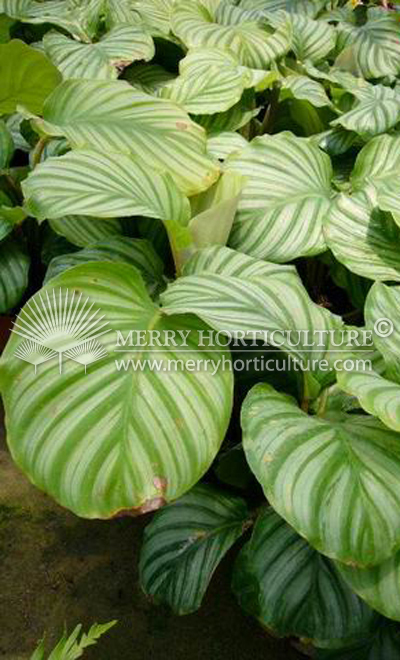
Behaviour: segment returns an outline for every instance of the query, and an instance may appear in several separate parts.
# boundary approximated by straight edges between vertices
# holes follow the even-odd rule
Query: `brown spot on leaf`
[[[153,482],[154,486],[160,491],[164,493],[167,487],[168,483],[167,479],[163,477],[159,477],[158,476],[154,477]]]
[[[122,509],[117,512],[110,517],[114,519],[116,518],[127,517],[136,517],[156,510],[160,508],[166,504],[166,500],[162,497],[157,497],[146,500],[140,507],[136,507],[128,509]]]
[[[187,130],[189,126],[188,123],[179,121],[177,122],[176,123],[176,127],[180,130]]]

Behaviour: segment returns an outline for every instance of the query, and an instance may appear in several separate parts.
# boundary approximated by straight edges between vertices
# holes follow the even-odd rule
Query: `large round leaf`
[[[374,418],[333,412],[327,419],[311,417],[301,411],[291,397],[277,392],[270,385],[256,385],[246,397],[242,414],[245,453],[250,466],[263,488],[267,498],[280,515],[284,518],[317,549],[328,556],[352,565],[364,566],[377,563],[389,557],[400,545],[400,518],[398,514],[400,502],[400,436],[387,428]]]
[[[221,444],[230,417],[232,390],[232,375],[229,369],[208,369],[201,363],[196,371],[190,361],[210,358],[213,364],[223,353],[208,353],[194,342],[201,324],[194,318],[166,318],[160,308],[150,300],[138,271],[128,265],[98,262],[72,268],[53,280],[24,307],[19,317],[32,322],[36,303],[41,310],[50,308],[45,294],[60,290],[83,294],[76,313],[85,308],[87,298],[104,317],[99,326],[106,322],[105,333],[98,340],[109,355],[89,365],[87,375],[81,363],[65,357],[61,375],[54,358],[38,365],[36,375],[33,366],[14,355],[17,349],[23,350],[26,340],[14,333],[1,359],[1,387],[6,412],[9,447],[15,461],[36,485],[50,494],[60,503],[80,516],[105,518],[125,512],[138,515],[177,498],[193,486],[208,468]],[[134,333],[133,347],[118,341],[118,330],[126,341],[130,331],[145,331],[150,329],[162,331],[190,330],[185,348],[183,339],[176,339],[178,345],[164,348],[138,348]],[[76,335],[58,335],[57,326],[46,345],[50,348],[64,349]],[[175,366],[167,363],[169,358],[183,361]],[[157,359],[158,365],[141,361],[146,360]],[[126,371],[120,360],[126,360]]]
[[[64,135],[74,148],[92,147],[105,154],[111,151],[134,155],[148,168],[168,171],[185,193],[194,194],[209,187],[218,178],[218,167],[206,156],[206,135],[203,129],[192,121],[186,113],[175,104],[167,100],[153,97],[133,88],[125,81],[70,80],[61,84],[47,100],[43,109],[44,122],[37,120],[42,128],[52,135]]]
[[[121,235],[123,233],[120,220],[115,218],[111,219],[89,217],[76,215],[74,216],[66,216],[51,220],[49,224],[54,231],[58,234],[65,237],[69,242],[80,247],[85,247],[98,241]]]
[[[232,586],[243,608],[258,618],[262,624],[282,636],[296,636],[315,640],[340,639],[367,633],[375,617],[373,612],[349,589],[332,561],[317,552],[271,509],[265,509],[258,517],[250,540],[242,550],[235,567]]]
[[[187,614],[198,609],[214,572],[225,554],[251,523],[246,503],[240,498],[228,495],[218,490],[205,485],[198,485],[177,501],[161,510],[146,529],[140,561],[140,580],[146,593],[167,604],[178,614]]]
[[[332,166],[329,157],[316,146],[289,134],[283,134],[276,136],[265,136],[254,139],[250,145],[241,151],[233,154],[225,163],[226,171],[233,170],[248,177],[239,205],[230,240],[231,245],[237,249],[251,255],[277,262],[286,262],[300,256],[313,255],[322,252],[326,247],[322,231],[322,220],[328,215],[330,206]]]

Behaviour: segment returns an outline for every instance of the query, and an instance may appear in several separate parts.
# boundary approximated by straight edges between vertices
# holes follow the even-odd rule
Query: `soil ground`
[[[5,660],[29,660],[37,642],[45,634],[50,647],[61,635],[65,624],[70,631],[77,623],[83,623],[86,629],[93,623],[118,619],[118,625],[84,656],[89,660],[294,660],[301,658],[287,643],[268,637],[256,622],[242,614],[230,591],[230,575],[234,553],[230,554],[217,570],[200,611],[185,617],[177,617],[150,602],[140,590],[137,569],[142,533],[148,518],[122,519],[107,522],[82,520],[53,503],[49,498],[33,487],[12,463],[4,443],[0,437],[0,659]]]

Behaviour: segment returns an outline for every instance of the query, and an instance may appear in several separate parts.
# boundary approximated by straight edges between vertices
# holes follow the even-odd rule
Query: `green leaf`
[[[120,220],[107,218],[97,218],[75,215],[77,216],[66,216],[61,218],[50,220],[49,224],[56,233],[64,237],[71,243],[80,247],[86,247],[100,240],[108,239],[115,236],[119,236],[123,233]]]
[[[43,110],[44,122],[37,122],[50,135],[64,135],[75,149],[91,147],[102,153],[118,152],[136,156],[144,165],[153,169],[167,171],[186,194],[194,194],[208,188],[218,177],[218,168],[206,155],[206,137],[204,131],[190,119],[185,112],[169,101],[152,97],[134,89],[125,81],[94,81],[73,80],[62,83],[46,102]]]
[[[324,233],[327,244],[337,259],[354,273],[373,280],[400,280],[400,254],[397,246],[400,239],[400,229],[393,220],[390,214],[379,210],[370,195],[364,192],[357,192],[351,196],[343,194],[338,196],[332,205],[329,215],[325,218]]]
[[[154,45],[151,37],[138,28],[128,25],[116,27],[105,35],[96,43],[89,44],[76,41],[57,32],[48,32],[44,37],[43,42],[46,55],[62,73],[64,79],[71,78],[104,79],[104,80],[117,78],[120,70],[135,60],[150,60],[154,55]]]
[[[82,633],[80,640],[79,637],[82,627],[80,623],[67,638],[66,632],[51,653],[47,660],[75,660],[83,655],[86,648],[95,644],[102,635],[115,625],[118,621],[112,621],[105,624],[94,624],[87,633]],[[45,654],[44,642],[42,641],[30,660],[44,660]]]
[[[14,144],[11,133],[4,121],[0,119],[0,170],[7,168],[9,164],[14,151]]]
[[[320,552],[343,563],[360,566],[372,565],[387,559],[400,545],[399,494],[400,444],[398,435],[373,418],[351,414],[335,413],[325,419],[309,416],[299,409],[294,399],[278,392],[267,384],[254,386],[246,398],[242,410],[243,444],[249,465],[262,486],[266,497],[277,512],[302,536]]]
[[[239,172],[248,178],[242,194],[229,243],[235,248],[256,257],[278,262],[286,262],[300,256],[311,256],[324,251],[326,246],[322,231],[322,222],[329,212],[332,193],[330,181],[332,174],[330,158],[311,143],[287,133],[274,136],[264,136],[253,140],[248,147],[228,158],[224,166],[225,171]]]
[[[367,297],[365,307],[365,315],[366,325],[368,329],[374,331],[374,343],[384,358],[387,369],[387,373],[398,382],[400,382],[400,286],[387,286],[382,283],[376,282],[373,285]]]
[[[226,494],[207,485],[198,485],[177,501],[161,510],[146,528],[139,566],[141,584],[145,592],[160,601],[168,604],[176,614],[188,614],[197,610],[200,606],[213,574],[225,554],[251,523],[245,500]]]
[[[135,215],[139,215],[166,220],[173,218],[184,225],[190,217],[190,206],[188,201],[176,186],[169,175],[151,171],[137,160],[121,154],[104,155],[94,150],[78,150],[57,158],[49,158],[35,169],[22,184],[27,209],[34,216],[42,220],[46,218],[62,218],[69,214],[73,215],[77,214],[107,218]],[[68,179],[68,186],[64,185]]]
[[[38,114],[42,112],[43,104],[45,100],[61,80],[61,76],[56,68],[43,54],[18,40],[13,40],[6,44],[0,44],[0,78],[1,82],[0,103],[0,114],[10,114],[16,111],[18,105],[22,105],[32,112]]]
[[[328,22],[316,21],[309,17],[298,13],[292,13],[290,17],[290,24],[292,29],[293,37],[292,48],[296,56],[297,60],[314,62],[318,62],[325,59],[335,46],[336,40],[336,34],[334,29]]]
[[[139,270],[146,284],[150,295],[156,294],[163,284],[163,264],[149,241],[142,239],[131,239],[120,236],[97,242],[82,250],[62,255],[52,259],[46,272],[45,283],[66,270],[78,265],[95,261],[115,261],[130,264]]]
[[[350,131],[354,131],[366,139],[387,131],[394,126],[400,119],[400,94],[396,91],[382,85],[370,85],[352,90],[352,94],[357,98],[358,102],[355,107],[330,123],[333,126],[342,126]]]
[[[75,302],[78,315],[85,307],[87,298],[108,324],[100,342],[108,355],[90,364],[87,375],[80,363],[65,357],[61,375],[54,359],[39,365],[36,375],[32,365],[18,358],[14,352],[27,340],[14,333],[1,358],[1,389],[7,417],[8,443],[14,460],[36,486],[48,493],[58,502],[78,515],[89,518],[109,518],[123,513],[138,514],[154,509],[179,497],[193,486],[210,466],[223,440],[230,416],[232,401],[232,372],[219,366],[218,359],[229,358],[225,351],[212,352],[198,346],[197,333],[206,327],[193,318],[170,318],[149,298],[140,274],[132,267],[121,263],[95,262],[72,268],[52,280],[32,298],[20,313],[28,324],[37,304],[42,312],[46,308],[46,293],[60,290],[82,294],[81,303]],[[133,332],[133,348],[129,346],[129,332],[157,330],[163,335],[165,330],[188,332],[187,344],[177,336],[177,346],[168,345],[158,354],[156,346],[140,348]],[[47,348],[66,348],[77,343],[76,337],[68,333],[47,342]],[[192,367],[205,358],[216,368]],[[175,369],[167,359],[182,360]]]
[[[3,314],[17,306],[28,284],[28,276],[30,260],[24,249],[13,239],[2,240],[0,247],[0,314]]]
[[[188,225],[196,247],[206,247],[210,245],[226,245],[245,181],[244,177],[234,172],[226,172],[220,178],[217,183],[205,192],[191,198],[192,218]]]
[[[269,33],[263,20],[254,19],[254,13],[232,5],[227,2],[213,3],[206,0],[180,0],[174,7],[171,24],[173,31],[183,42],[188,48],[206,47],[229,48],[238,57],[242,65],[258,69],[267,69],[272,62],[286,54],[290,46],[290,27],[286,22],[273,33]]]
[[[24,210],[19,206],[13,207],[1,203],[3,200],[3,196],[0,190],[0,241],[10,234],[14,227],[18,225],[26,218],[26,214]]]
[[[216,247],[199,251],[185,266],[184,275],[168,287],[162,296],[167,314],[195,314],[216,330],[242,339],[267,338],[269,345],[277,347],[289,354],[295,362],[309,364],[309,357],[313,358],[316,374],[319,361],[326,359],[330,346],[330,332],[343,327],[340,319],[311,301],[294,267],[274,264],[256,260],[227,248]],[[319,332],[310,357],[310,344],[305,333],[306,328],[311,332]]]
[[[262,625],[281,636],[294,636],[315,640],[333,639],[337,640],[367,633],[375,617],[374,613],[349,589],[332,561],[317,552],[270,508],[262,511],[256,521],[250,541],[243,548],[236,563],[233,576],[233,589],[242,607],[258,618]]]
[[[387,75],[397,75],[400,71],[400,43],[398,38],[399,28],[398,16],[387,11],[369,9],[368,14],[369,20],[362,26],[353,26],[349,24],[339,23],[338,28],[338,45],[340,49],[350,49],[356,67],[364,78],[377,78]]]
[[[361,569],[356,567],[337,564],[338,568],[351,588],[372,607],[377,611],[389,618],[400,621],[400,551],[397,551],[385,561],[376,566]]]

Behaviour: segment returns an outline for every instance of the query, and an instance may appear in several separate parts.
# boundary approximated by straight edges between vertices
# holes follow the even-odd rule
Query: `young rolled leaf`
[[[242,607],[257,618],[266,628],[271,629],[279,636],[296,636],[316,641],[332,639],[338,640],[368,633],[376,617],[372,610],[350,590],[333,562],[316,551],[270,508],[262,511],[256,521],[250,541],[242,549],[235,566],[233,577],[233,589]]]
[[[255,386],[246,397],[242,412],[243,444],[249,465],[262,486],[266,497],[277,512],[318,550],[327,556],[348,564],[361,567],[376,564],[388,558],[400,546],[399,495],[398,485],[400,465],[400,436],[386,427],[374,418],[343,413],[331,414],[325,419],[309,416],[299,409],[295,400],[284,394],[280,394],[266,383]]]
[[[16,111],[18,105],[22,105],[33,113],[41,113],[44,101],[61,81],[61,75],[55,66],[40,52],[20,41],[15,39],[5,44],[0,44],[0,56],[1,66],[0,70],[1,82],[0,114],[10,114]]]
[[[241,197],[230,240],[231,246],[250,255],[279,263],[289,261],[297,257],[314,255],[324,251],[326,246],[322,231],[322,221],[329,213],[332,192],[331,185],[332,170],[330,158],[316,146],[292,135],[286,133],[274,136],[264,136],[253,140],[251,144],[240,152],[234,153],[224,164],[225,171],[234,171],[248,177]]]
[[[72,80],[63,82],[48,99],[43,110],[44,121],[37,120],[38,126],[51,135],[64,135],[74,149],[93,148],[104,154],[115,152],[136,156],[147,168],[167,171],[186,194],[195,194],[209,187],[218,177],[218,168],[206,155],[206,136],[204,130],[192,121],[185,112],[172,102],[147,95],[133,88],[125,81],[105,81]]]
[[[96,43],[82,43],[56,32],[48,32],[43,39],[43,43],[46,54],[62,74],[64,79],[75,78],[100,79],[104,80],[117,78],[120,70],[136,60],[150,60],[154,55],[154,44],[151,37],[138,28],[129,25],[117,27],[107,33]]]
[[[244,500],[205,485],[198,485],[174,503],[162,509],[145,529],[144,539],[139,566],[141,584],[145,592],[156,599],[169,605],[177,615],[188,614],[197,610],[200,606],[211,579],[218,565],[229,549],[251,524],[248,510]]]
[[[218,359],[228,355],[223,350],[210,354],[207,349],[198,347],[197,332],[205,327],[194,318],[166,318],[159,306],[151,301],[139,272],[125,263],[95,262],[72,268],[50,281],[24,308],[22,316],[29,324],[36,302],[42,312],[46,309],[46,295],[60,290],[82,294],[77,314],[88,298],[103,316],[100,342],[108,355],[89,365],[86,375],[82,364],[65,358],[61,376],[55,359],[39,365],[36,375],[32,365],[17,358],[15,352],[26,339],[14,333],[3,354],[1,362],[1,389],[7,417],[8,443],[14,459],[35,485],[51,495],[54,499],[80,516],[90,518],[108,518],[124,513],[135,515],[154,509],[179,497],[194,485],[209,467],[222,442],[230,416],[232,401],[232,374],[230,369],[219,367]],[[186,347],[177,334],[176,346],[166,346],[159,354],[155,345],[140,348],[134,334],[132,347],[129,333],[133,331],[149,330],[189,332]],[[57,351],[75,342],[76,338],[68,333],[55,338]],[[210,359],[213,368],[186,369],[189,360]],[[175,369],[167,363],[167,359],[182,360]]]

